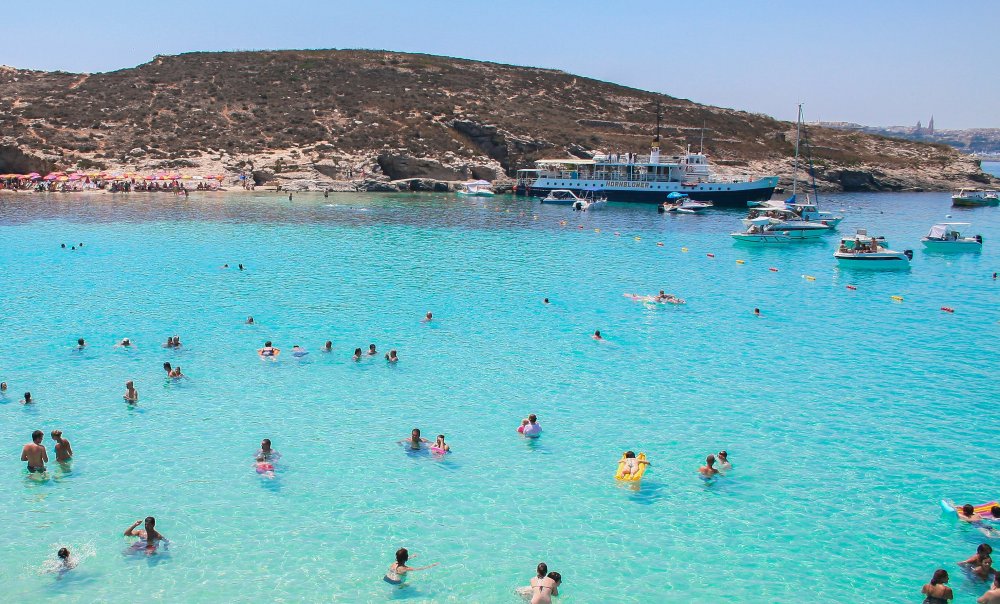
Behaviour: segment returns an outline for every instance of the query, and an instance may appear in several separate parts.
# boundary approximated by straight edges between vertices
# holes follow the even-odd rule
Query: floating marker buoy
[[[940,308],[942,311],[950,313],[954,313],[954,309],[950,307],[944,306]]]
[[[641,241],[641,237],[637,236],[633,238],[635,239],[633,240],[637,241]]]
[[[778,272],[778,269],[774,267],[770,267],[768,270],[772,272]]]
[[[616,236],[620,236],[620,232],[615,232],[614,235]]]
[[[657,242],[656,246],[657,245],[659,247],[663,247],[664,245],[664,243],[662,242]]]
[[[739,264],[745,264],[745,261],[743,260],[736,260],[736,263]]]
[[[708,252],[707,257],[712,258],[716,257],[715,256],[713,253],[709,253]]]
[[[583,225],[578,225],[578,229],[583,229]]]
[[[682,247],[681,250],[683,252],[687,252],[689,251],[688,248],[684,247]]]
[[[810,275],[802,275],[803,278],[810,281],[815,281],[815,277]]]
[[[851,291],[857,290],[857,287],[853,285],[848,285],[845,287],[849,290],[853,290]]]
[[[595,233],[599,233],[601,232],[599,228],[595,228],[594,231]]]
[[[533,215],[533,220],[537,220],[538,218],[538,217],[536,214],[534,217]]]
[[[892,298],[891,299],[897,302],[901,302],[905,299],[902,296],[894,295],[890,297]]]

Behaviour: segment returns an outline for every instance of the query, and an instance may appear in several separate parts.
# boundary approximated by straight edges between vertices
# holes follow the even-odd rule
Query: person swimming
[[[984,519],[976,512],[974,506],[970,504],[964,504],[961,508],[957,508],[956,511],[958,519],[966,522],[975,523],[979,523]]]
[[[719,462],[721,470],[731,470],[732,466],[728,459],[728,453],[724,450],[717,453],[717,458]]]
[[[445,441],[445,437],[443,434],[439,434],[436,439],[432,447],[440,450],[443,452],[450,452],[450,446]]]
[[[245,324],[249,325],[253,325],[254,324],[254,320],[253,316],[248,316],[245,322]]]
[[[391,349],[385,356],[385,360],[391,363],[395,363],[399,360],[397,355],[397,351],[395,349]]]
[[[698,472],[704,477],[711,477],[719,474],[719,470],[714,467],[716,460],[715,456],[710,454],[706,459],[706,465],[699,468]]]
[[[163,362],[163,368],[166,373],[169,378],[172,371],[172,368],[171,363],[167,362]]]
[[[31,393],[30,394],[30,391],[24,393],[24,397],[23,398],[20,402],[24,405],[32,404],[33,402]]]
[[[258,462],[272,462],[277,461],[281,457],[280,453],[273,449],[270,439],[266,438],[261,441],[260,449],[255,455],[255,460]]]
[[[181,371],[181,366],[176,366],[168,373],[168,377],[173,379],[177,379],[186,377]]]
[[[177,348],[178,348],[182,347],[179,336],[175,335],[172,338],[172,347]]]
[[[356,348],[354,352],[353,359],[355,361],[360,361],[363,355],[362,350],[361,348]]]
[[[309,353],[299,345],[294,345],[292,349],[292,355],[295,357],[300,358],[305,356]]]
[[[977,553],[965,560],[957,562],[958,565],[969,568],[971,572],[980,578],[986,579],[995,572],[992,566],[992,548],[989,544],[983,543],[977,547]]]
[[[756,307],[755,307],[753,312],[755,317],[761,317],[760,309]]]
[[[422,321],[423,322],[430,322],[433,320],[433,316],[431,312],[429,310]]]
[[[327,340],[329,341],[326,341],[324,346],[322,350],[324,352],[332,352],[332,341]]]
[[[402,585],[406,579],[406,573],[429,569],[438,565],[440,563],[435,563],[422,567],[411,567],[407,566],[409,556],[407,548],[400,548],[395,555],[396,560],[389,568],[382,580],[393,585]]]
[[[124,400],[129,403],[133,403],[137,402],[138,398],[138,394],[136,389],[135,389],[133,381],[131,380],[125,382],[126,390],[123,396]]]
[[[408,443],[410,450],[421,450],[421,443],[431,443],[428,439],[422,437],[419,428],[414,428],[411,432],[411,436],[407,439],[401,440],[400,444]]]
[[[168,337],[165,342],[162,346],[162,347],[167,348],[173,348],[174,346],[172,337]]]
[[[126,348],[131,347],[133,346],[129,338],[124,338],[114,347],[122,347]]]
[[[368,356],[373,356],[377,354],[376,346],[374,344],[370,344],[369,346],[368,353],[367,351]]]
[[[600,330],[596,330],[593,335],[592,338],[595,340],[599,340],[597,341],[603,340]]]
[[[561,583],[561,577],[560,573],[554,571],[549,573],[545,578],[538,580],[532,588],[533,590],[530,604],[551,604],[552,600],[552,596],[558,595],[558,588]]]
[[[650,465],[650,462],[638,459],[633,451],[630,450],[625,452],[622,462],[621,475],[624,477],[633,476],[639,473],[640,467],[642,465]]]
[[[272,357],[277,357],[281,350],[273,347],[271,341],[266,341],[263,347],[257,351],[259,355],[263,358]]]
[[[550,304],[550,301],[547,297],[543,299],[543,304],[547,304],[546,305]]]
[[[64,546],[57,551],[57,557],[59,565],[56,571],[62,573],[71,570],[76,567],[76,561],[72,559],[69,549]]]
[[[82,350],[85,348],[86,344],[84,338],[79,338],[77,341],[77,348],[78,350]]]

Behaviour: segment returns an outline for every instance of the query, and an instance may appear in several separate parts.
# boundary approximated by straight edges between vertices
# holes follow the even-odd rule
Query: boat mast
[[[701,130],[699,154],[703,154],[703,146],[704,138],[705,126],[706,124],[703,120],[703,125]]]
[[[802,117],[802,104],[798,103],[798,110],[796,128],[796,133],[795,154],[793,174],[793,185],[792,198],[795,198],[797,187],[797,178],[799,166],[800,138],[800,132]]]

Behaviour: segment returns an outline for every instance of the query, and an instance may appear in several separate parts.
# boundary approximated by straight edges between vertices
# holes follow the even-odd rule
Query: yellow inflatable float
[[[615,474],[615,478],[622,481],[635,482],[641,480],[646,470],[649,466],[645,453],[635,454],[628,450],[619,461],[617,470]],[[631,459],[635,459],[635,471],[625,472],[627,466],[627,462]],[[631,458],[628,454],[632,453]]]

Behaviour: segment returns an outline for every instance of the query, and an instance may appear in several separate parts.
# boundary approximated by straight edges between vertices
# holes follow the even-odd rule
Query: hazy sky
[[[89,2],[54,0],[43,3],[4,3],[0,63],[23,68],[76,71],[108,71],[148,62],[154,55],[208,50],[315,48],[369,48],[428,53],[552,68],[697,101],[794,119],[796,102],[805,102],[806,120],[847,121],[876,125],[909,125],[934,115],[938,128],[1000,127],[1000,0],[935,2],[920,0],[687,1],[663,0],[636,2],[578,0],[574,2],[387,0],[351,3],[332,0],[155,1],[93,0]]]

